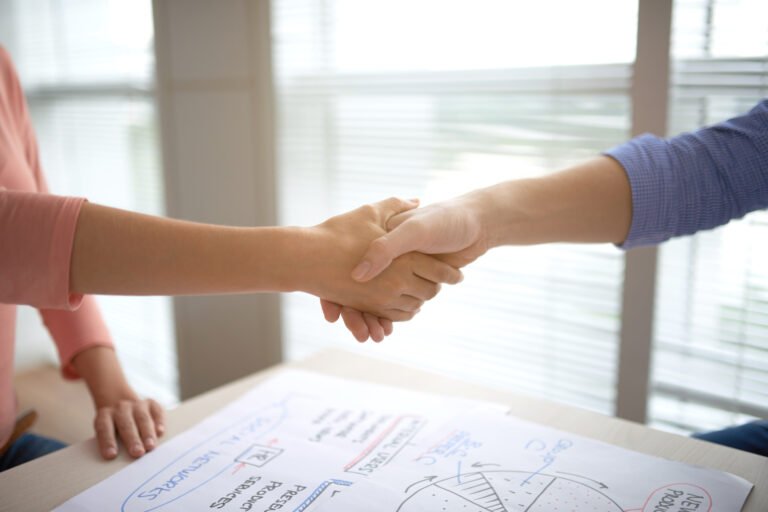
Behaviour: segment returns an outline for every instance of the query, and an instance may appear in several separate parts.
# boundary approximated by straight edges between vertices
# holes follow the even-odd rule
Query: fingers
[[[386,227],[387,231],[391,231],[395,229],[403,223],[413,217],[413,216],[416,211],[409,210],[393,216],[388,220]]]
[[[407,295],[402,295],[392,303],[392,309],[399,310],[405,312],[410,312],[415,313],[419,312],[424,302],[425,301],[415,296]]]
[[[373,204],[384,216],[384,226],[386,226],[388,220],[393,216],[418,207],[419,203],[418,199],[405,200],[397,197],[391,197]]]
[[[118,453],[116,435],[121,439],[129,454],[134,457],[139,457],[152,450],[157,446],[157,438],[165,432],[165,414],[163,408],[155,401],[150,399],[141,401],[131,400],[125,400],[112,407],[103,407],[98,410],[94,423],[95,430],[100,452],[105,459],[114,459]]]
[[[134,457],[141,457],[145,452],[144,445],[139,435],[133,412],[133,402],[127,401],[123,401],[118,405],[114,418],[115,425],[118,433],[129,454]]]
[[[382,342],[385,336],[384,330],[379,321],[379,317],[369,313],[363,313],[363,316],[369,331],[370,338],[375,342]]]
[[[387,336],[391,335],[394,329],[393,328],[393,323],[390,319],[384,318],[379,318],[379,321],[384,331],[385,336]]]
[[[397,198],[391,198],[375,204],[385,212],[384,227],[391,230],[389,233],[371,242],[367,251],[352,273],[353,279],[361,282],[365,282],[373,278],[383,271],[394,259],[402,254],[417,249],[420,238],[419,233],[420,228],[418,223],[409,223],[402,228],[393,230],[392,225],[400,226],[401,220],[396,220],[405,212],[412,210],[418,206],[418,199],[408,201]]]
[[[117,453],[117,444],[115,436],[115,428],[113,420],[111,408],[100,408],[97,413],[94,423],[94,427],[100,452],[103,458],[108,460],[116,458]]]
[[[420,312],[420,308],[412,311],[407,311],[399,309],[389,309],[384,312],[389,319],[394,322],[403,322],[411,320],[414,316]]]
[[[341,307],[341,316],[347,329],[351,332],[357,341],[362,342],[366,341],[369,337],[370,332],[368,326],[362,313],[354,309],[347,307]]]
[[[324,299],[320,299],[321,307],[325,318],[328,322],[333,323],[337,321],[341,314],[342,308],[340,305],[326,300]]]
[[[361,312],[352,308],[339,306],[340,313],[346,326],[357,340],[364,343],[369,337],[376,342],[380,342],[394,331],[392,321],[387,318],[379,317],[373,314]]]
[[[422,238],[420,224],[416,222],[405,222],[393,230],[377,239],[373,240],[361,260],[352,272],[352,278],[360,282],[365,282],[375,277],[390,265],[394,259],[404,254],[418,249]]]
[[[402,309],[406,311],[413,311],[420,308],[424,302],[433,299],[439,292],[441,288],[440,284],[431,281],[414,274],[410,278],[408,282],[407,289],[403,290],[403,295],[390,305],[397,309]]]
[[[463,275],[461,271],[438,258],[416,253],[412,255],[412,263],[413,273],[426,280],[436,283],[459,284],[463,279]]]
[[[162,436],[165,432],[165,412],[163,408],[159,403],[152,399],[148,399],[147,401],[150,413],[154,422],[155,426],[155,431],[157,432],[158,436]]]
[[[140,438],[143,442],[143,446],[146,452],[148,452],[155,448],[157,436],[155,429],[155,423],[150,413],[148,404],[143,401],[134,405],[134,420],[139,432]]]

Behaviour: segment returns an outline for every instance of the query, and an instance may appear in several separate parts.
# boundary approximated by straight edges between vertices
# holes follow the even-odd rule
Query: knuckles
[[[358,212],[362,215],[366,217],[374,217],[377,215],[378,211],[377,207],[371,204],[366,204],[358,208]]]

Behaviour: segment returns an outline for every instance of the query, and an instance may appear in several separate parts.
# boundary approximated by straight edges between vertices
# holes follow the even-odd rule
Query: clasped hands
[[[313,259],[322,267],[314,270],[326,277],[323,289],[309,291],[321,297],[321,306],[326,320],[334,322],[341,318],[357,340],[362,342],[370,338],[378,342],[393,331],[392,322],[409,320],[419,312],[424,302],[436,296],[442,283],[455,284],[463,279],[460,269],[487,251],[488,245],[474,197],[468,195],[419,209],[417,200],[407,201],[395,198],[364,206],[345,214],[334,217],[315,227],[319,236],[335,242],[335,254]]]

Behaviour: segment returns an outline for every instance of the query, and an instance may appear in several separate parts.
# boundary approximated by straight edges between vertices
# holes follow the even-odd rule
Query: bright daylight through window
[[[272,8],[279,121],[279,163],[281,222],[304,224],[393,194],[433,202],[491,182],[551,172],[585,159],[629,138],[631,125],[630,91],[637,24],[637,2],[551,0],[521,3],[502,0],[442,1],[276,0]],[[379,346],[356,347],[341,329],[324,325],[313,298],[293,296],[284,299],[287,352],[294,358],[337,344],[481,383],[524,391],[609,413],[614,412],[624,253],[612,246],[557,246],[499,249],[466,269],[466,281],[454,289],[448,288],[411,323],[396,325],[395,335]],[[768,257],[766,213],[760,211],[726,228],[670,243],[660,251],[649,419],[655,426],[684,432],[721,427],[768,413]],[[676,0],[673,22],[669,135],[743,113],[768,93],[768,4],[759,0]]]

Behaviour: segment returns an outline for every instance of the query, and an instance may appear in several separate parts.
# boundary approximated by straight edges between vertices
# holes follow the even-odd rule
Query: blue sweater
[[[609,150],[606,154],[617,160],[626,171],[632,190],[632,219],[630,231],[622,247],[627,248],[660,243],[672,237],[689,234],[722,225],[751,211],[768,207],[768,99],[761,102],[745,115],[689,133],[666,139],[645,134]]]

